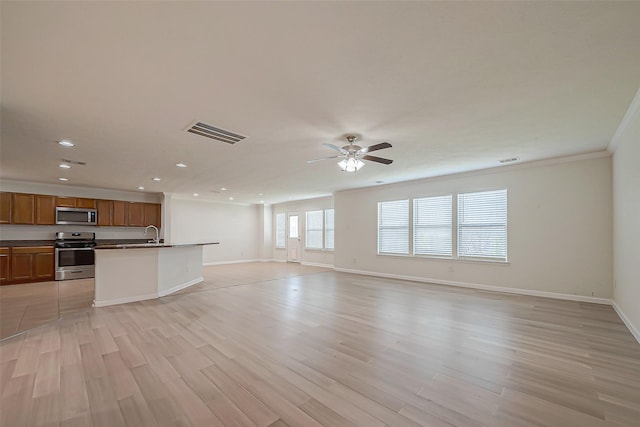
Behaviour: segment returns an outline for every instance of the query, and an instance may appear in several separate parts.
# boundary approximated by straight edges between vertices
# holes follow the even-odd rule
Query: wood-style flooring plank
[[[0,342],[1,426],[216,426],[260,427],[329,426],[493,426],[635,427],[640,416],[640,347],[613,309],[607,306],[338,273],[322,268],[280,263],[251,263],[205,267],[205,282],[162,299],[66,313],[62,318]],[[10,322],[2,331],[19,328],[22,315],[28,314],[34,325],[49,315],[42,300],[53,295],[49,286],[0,290],[1,320]],[[74,301],[73,286],[64,289],[69,308]],[[33,310],[43,308],[42,317]]]

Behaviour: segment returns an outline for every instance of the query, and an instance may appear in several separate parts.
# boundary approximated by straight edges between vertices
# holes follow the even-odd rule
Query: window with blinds
[[[443,256],[452,257],[452,195],[441,196],[424,198],[413,200],[413,254],[418,255]]]
[[[276,214],[276,248],[285,248],[285,213]]]
[[[378,202],[378,253],[385,254],[409,254],[409,200],[401,200],[397,201]]]
[[[458,257],[492,258],[506,261],[507,255],[507,190],[501,190],[458,194],[458,243]]]
[[[306,211],[306,223],[305,227],[306,231],[305,236],[305,247],[309,249],[323,249],[323,213],[322,209],[317,211]]]
[[[334,249],[334,209],[327,209],[324,213],[324,219],[325,229],[324,233],[325,237],[324,244],[325,249],[332,250]]]

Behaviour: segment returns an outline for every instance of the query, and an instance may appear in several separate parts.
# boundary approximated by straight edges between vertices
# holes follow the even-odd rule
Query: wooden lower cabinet
[[[10,279],[10,247],[0,247],[0,285],[6,284]]]
[[[23,247],[1,248],[0,253],[0,262],[2,266],[2,277],[7,277],[1,284],[15,284],[42,281],[54,280],[54,248],[47,246],[38,246],[36,247]]]

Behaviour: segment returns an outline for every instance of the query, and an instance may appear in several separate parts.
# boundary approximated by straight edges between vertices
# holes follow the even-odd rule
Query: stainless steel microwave
[[[97,213],[96,209],[82,208],[56,207],[56,224],[65,225],[97,225]]]

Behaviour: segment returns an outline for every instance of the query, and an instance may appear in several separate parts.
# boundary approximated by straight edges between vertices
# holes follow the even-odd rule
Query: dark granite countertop
[[[24,247],[47,246],[54,246],[55,240],[0,240],[0,247]]]
[[[166,244],[162,242],[158,244],[144,242],[132,243],[104,244],[100,244],[94,248],[97,250],[112,249],[149,249],[160,248],[183,247],[194,246],[215,245],[220,243],[218,242],[205,242],[201,243],[179,244]]]

